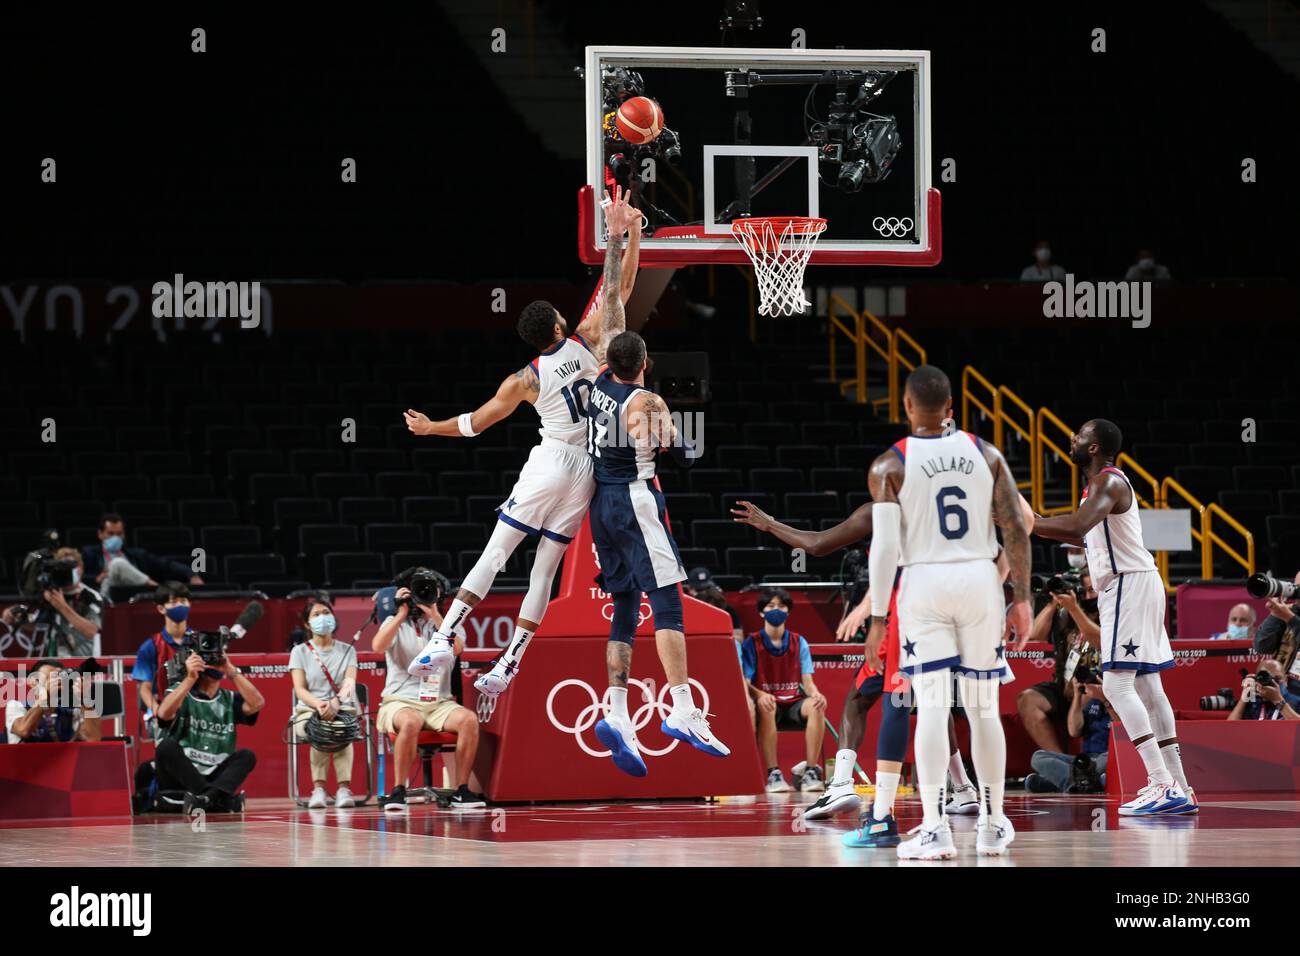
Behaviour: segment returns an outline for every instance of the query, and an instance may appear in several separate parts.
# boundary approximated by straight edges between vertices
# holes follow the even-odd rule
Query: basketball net
[[[752,217],[735,220],[732,225],[733,235],[744,248],[754,266],[760,299],[758,313],[770,316],[802,314],[811,304],[804,295],[803,278],[806,267],[818,239],[827,226],[826,219],[805,217]]]

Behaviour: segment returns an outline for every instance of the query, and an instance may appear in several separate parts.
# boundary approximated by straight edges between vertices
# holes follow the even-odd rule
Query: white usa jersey
[[[576,334],[561,341],[529,363],[539,381],[539,396],[533,404],[541,422],[539,433],[543,438],[552,438],[567,444],[585,444],[587,430],[586,403],[592,384],[598,373],[599,366],[593,353],[582,337]]]
[[[901,514],[901,535],[900,562],[902,566],[995,559],[998,551],[992,512],[994,478],[977,437],[961,430],[944,436],[908,436],[891,447],[904,464],[904,478],[899,495]]]
[[[1131,497],[1130,507],[1121,514],[1109,514],[1084,535],[1085,552],[1094,589],[1099,592],[1105,590],[1121,574],[1157,570],[1152,554],[1144,547],[1137,498],[1127,477],[1118,468],[1108,467],[1099,472],[1116,474],[1129,485]],[[1082,503],[1087,497],[1086,486],[1080,499]]]

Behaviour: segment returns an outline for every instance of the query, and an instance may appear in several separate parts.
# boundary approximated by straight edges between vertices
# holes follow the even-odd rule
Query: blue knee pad
[[[880,760],[903,762],[906,756],[909,734],[909,720],[910,708],[907,704],[895,700],[895,695],[887,693],[882,695],[882,716],[878,734],[876,757]]]
[[[677,584],[672,584],[648,592],[648,599],[652,611],[656,630],[672,630],[684,632],[683,619],[683,606]]]
[[[639,600],[639,592],[634,591],[612,593],[612,610],[609,640],[626,643],[632,646],[638,622]]]

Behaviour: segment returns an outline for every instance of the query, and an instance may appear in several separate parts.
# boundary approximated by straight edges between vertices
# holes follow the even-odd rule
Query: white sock
[[[873,810],[873,816],[877,819],[881,819],[893,812],[895,798],[901,775],[897,773],[884,772],[877,769],[876,787]]]
[[[683,715],[687,715],[695,709],[691,688],[688,682],[670,687],[670,694],[673,700],[673,712]]]
[[[931,829],[944,823],[943,807],[946,773],[949,754],[948,721],[952,703],[952,678],[950,669],[943,669],[917,675],[913,680],[913,689],[917,702],[917,721],[913,744],[916,774],[923,803],[924,827]]]
[[[444,616],[442,625],[437,630],[437,635],[449,641],[454,640],[454,631],[461,624],[472,608],[469,604],[459,599],[454,599],[450,607]]]
[[[1173,782],[1173,778],[1166,766],[1159,746],[1155,738],[1151,737],[1135,748],[1142,759],[1151,783],[1167,784]]]
[[[848,784],[852,779],[853,771],[856,760],[856,751],[844,749],[837,752],[832,786]]]
[[[1164,766],[1183,791],[1187,792],[1190,788],[1182,765],[1180,747],[1177,743],[1161,744],[1161,753]]]
[[[610,703],[610,716],[626,724],[631,724],[627,709],[627,687],[609,686],[607,693]]]
[[[948,768],[954,789],[964,787],[968,788],[973,786],[967,774],[963,760],[959,751],[954,751],[950,757]]]
[[[1003,821],[1003,799],[1005,786],[1006,744],[998,707],[999,685],[997,681],[983,681],[962,675],[958,679],[963,703],[970,727],[972,759],[980,784],[982,810],[996,826]]]
[[[534,633],[521,627],[516,626],[512,640],[502,657],[502,661],[513,665],[517,667],[521,660]]]

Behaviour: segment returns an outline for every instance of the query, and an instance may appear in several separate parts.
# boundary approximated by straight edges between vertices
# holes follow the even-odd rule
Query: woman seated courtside
[[[309,635],[308,640],[295,646],[291,652],[289,666],[296,699],[293,721],[295,740],[307,740],[307,722],[314,713],[323,721],[332,721],[341,711],[357,714],[356,694],[357,658],[353,645],[335,640],[337,622],[333,607],[327,596],[320,594],[308,599],[301,616]],[[335,808],[353,807],[354,799],[350,788],[353,760],[353,748],[350,744],[332,753],[313,745],[310,749],[310,768],[314,787],[308,806],[313,809],[326,808],[329,799],[326,789],[329,764],[333,763],[337,788],[334,800]]]

